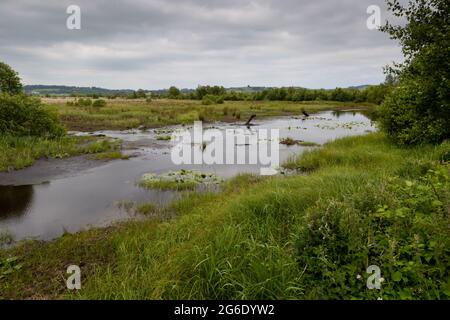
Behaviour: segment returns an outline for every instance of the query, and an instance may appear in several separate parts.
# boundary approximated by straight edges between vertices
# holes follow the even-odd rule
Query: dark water
[[[116,220],[134,218],[134,214],[126,211],[118,204],[122,202],[130,202],[140,203],[150,201],[158,205],[165,205],[175,197],[176,193],[168,191],[144,190],[135,185],[145,172],[163,173],[167,171],[185,168],[215,173],[226,178],[232,177],[239,173],[246,172],[258,173],[260,167],[256,165],[187,165],[177,166],[172,163],[170,155],[171,142],[155,141],[155,131],[150,130],[146,132],[134,131],[117,132],[111,131],[99,132],[110,136],[120,138],[134,148],[128,152],[136,155],[129,160],[121,160],[110,162],[94,168],[79,171],[75,174],[52,179],[48,182],[38,184],[26,183],[14,186],[5,185],[8,179],[0,177],[0,234],[5,233],[12,234],[15,240],[27,238],[52,239],[66,232],[75,232],[93,225],[98,226],[106,225]],[[255,121],[256,126],[250,129],[250,133],[260,128],[280,129],[280,137],[287,137],[321,144],[340,137],[363,134],[368,131],[376,131],[369,119],[357,112],[322,112],[306,120],[285,117],[267,120]],[[311,148],[296,146],[291,147],[280,145],[280,162],[282,163],[292,156]],[[236,125],[219,123],[213,126],[219,130],[236,128]]]

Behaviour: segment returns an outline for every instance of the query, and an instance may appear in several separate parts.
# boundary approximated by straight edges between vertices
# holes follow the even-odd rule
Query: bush
[[[87,107],[92,105],[92,100],[89,98],[80,98],[76,101],[76,105],[84,107]]]
[[[23,95],[17,95],[13,96],[6,94],[2,94],[0,97],[0,134],[19,136],[48,136],[52,137],[57,136],[61,136],[65,134],[65,130],[59,122],[57,115],[42,108],[40,100],[34,97],[30,97]]]
[[[213,95],[205,95],[202,99],[202,104],[205,105],[211,105],[216,103],[215,98]]]
[[[102,99],[97,99],[99,100],[95,100],[92,105],[92,106],[97,108],[104,107],[105,107],[107,103],[106,102],[106,101]]]
[[[448,173],[449,165],[437,165],[423,176],[411,181],[392,176],[387,182],[370,182],[360,187],[356,196],[338,196],[331,201],[319,201],[313,206],[309,208],[299,226],[296,244],[299,265],[309,267],[304,280],[314,286],[310,294],[312,298],[346,299],[373,295],[391,299],[432,299],[450,297],[450,291],[447,283],[450,248],[447,211],[450,183]],[[380,266],[384,280],[382,292],[360,290],[365,286],[368,274],[360,271],[366,269],[370,263]]]
[[[378,113],[378,119],[383,130],[398,143],[408,145],[412,144],[431,143],[439,143],[450,137],[450,115],[448,110],[446,110],[444,105],[436,105],[435,99],[433,93],[428,91],[420,82],[414,81],[407,81],[389,94],[384,102],[381,106]]]

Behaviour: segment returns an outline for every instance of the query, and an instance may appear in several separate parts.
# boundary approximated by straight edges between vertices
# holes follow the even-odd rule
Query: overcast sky
[[[200,84],[232,86],[301,86],[311,88],[329,88],[378,83],[384,80],[382,68],[393,61],[401,61],[401,53],[398,45],[384,34],[366,27],[367,14],[366,10],[369,5],[380,5],[382,20],[387,19],[384,0],[140,0],[0,0],[0,61],[6,62],[19,72],[25,84],[54,84],[113,88],[156,89],[175,85],[182,88],[194,88]],[[76,3],[81,9],[81,30],[66,29],[67,7]]]

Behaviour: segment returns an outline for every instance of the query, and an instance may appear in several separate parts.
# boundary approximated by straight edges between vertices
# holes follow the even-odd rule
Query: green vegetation
[[[290,137],[286,137],[288,138],[281,138],[280,140],[280,144],[287,145],[287,146],[298,145],[302,146],[307,147],[319,146],[319,144],[312,142],[310,142],[299,140],[294,139]]]
[[[22,88],[18,75],[6,64],[0,62],[0,172],[20,169],[32,165],[36,160],[44,157],[53,158],[62,158],[82,154],[96,154],[94,159],[105,160],[125,158],[118,150],[120,146],[120,142],[107,139],[100,139],[89,137],[66,137],[66,130],[59,120],[57,112],[43,107],[39,98],[28,96],[21,92]],[[91,99],[81,99],[74,102],[69,102],[69,106],[91,106]],[[95,100],[93,107],[99,107],[106,105],[105,100]]]
[[[449,2],[444,0],[410,1],[405,8],[397,0],[388,0],[388,6],[395,16],[407,18],[405,26],[386,25],[381,29],[400,41],[406,60],[384,84],[363,89],[308,90],[301,88],[273,88],[255,92],[228,92],[222,87],[198,87],[195,92],[185,93],[172,86],[165,96],[174,100],[148,100],[144,90],[135,91],[129,96],[133,101],[116,100],[101,108],[94,108],[90,100],[49,100],[48,111],[56,111],[69,128],[82,130],[131,128],[216,120],[231,121],[250,116],[299,115],[303,109],[310,113],[324,110],[349,108],[362,102],[383,103],[377,114],[384,132],[340,139],[291,159],[284,166],[291,174],[263,178],[244,174],[222,184],[220,193],[191,192],[199,186],[221,183],[216,176],[183,170],[159,175],[145,174],[139,184],[144,188],[183,191],[182,198],[166,208],[158,208],[152,203],[140,205],[135,211],[148,216],[145,220],[120,223],[105,229],[95,229],[61,237],[52,242],[27,241],[13,248],[0,250],[0,298],[159,299],[450,299],[450,144],[449,69]],[[22,166],[38,157],[76,153],[107,152],[97,157],[112,157],[120,155],[105,141],[80,146],[73,138],[13,137],[0,138],[0,170]],[[3,132],[31,135],[21,112],[17,118],[13,108],[6,109],[10,114],[1,124]],[[64,283],[66,267],[72,264],[82,265],[83,275],[82,291],[68,292]],[[25,97],[3,94],[4,105],[17,105],[19,110],[33,109],[36,102]],[[380,290],[369,290],[366,285],[369,275],[366,271],[370,265],[379,266],[383,282]],[[47,110],[38,136],[54,136],[46,121]],[[313,145],[286,137],[280,141],[287,145]],[[14,75],[0,64],[0,74]],[[134,209],[134,203],[122,203],[123,208]],[[7,235],[2,235],[0,243],[10,241]],[[349,122],[348,129],[359,124]]]
[[[27,137],[0,136],[0,172],[21,169],[31,165],[38,159],[43,158],[64,158],[76,155],[85,154],[95,154],[105,152],[111,152],[116,150],[120,147],[120,142],[107,139],[96,140],[96,138],[88,137],[70,137],[66,136],[57,138]],[[100,157],[101,154],[96,156]]]
[[[398,143],[403,144],[438,143],[450,137],[450,26],[449,22],[450,2],[446,0],[420,1],[411,1],[407,7],[400,5],[398,1],[392,0],[387,2],[394,15],[405,19],[408,23],[399,26],[388,23],[381,29],[400,42],[405,58],[405,62],[390,69],[398,78],[399,85],[387,98],[379,110],[381,127]]]
[[[202,104],[205,105],[222,104],[224,103],[224,99],[223,96],[217,96],[209,94],[206,94],[202,99]]]
[[[45,136],[49,137],[57,136],[61,136],[65,134],[64,128],[60,125],[56,114],[43,109],[38,98],[28,97],[21,94],[17,95],[1,94],[0,97],[0,134],[4,135],[25,136]]]
[[[200,186],[208,186],[220,184],[224,180],[214,174],[204,173],[183,169],[179,171],[173,171],[163,174],[158,175],[153,173],[148,173],[144,175],[139,183],[140,186],[148,189],[171,190],[193,190]]]
[[[96,108],[105,107],[107,105],[106,101],[102,99],[97,99],[99,100],[95,100],[92,104],[92,106]]]
[[[0,61],[0,94],[4,94],[15,95],[22,93],[23,87],[18,73],[13,70],[10,66]]]
[[[174,86],[161,93],[152,95],[157,98],[201,100],[206,105],[214,104],[216,99],[228,101],[290,101],[294,102],[311,101],[329,101],[352,102],[360,103],[365,102],[379,104],[383,101],[386,94],[390,92],[392,88],[392,82],[385,82],[387,83],[361,88],[337,88],[332,90],[320,89],[315,89],[317,90],[295,87],[269,88],[259,88],[255,91],[233,90],[228,90],[221,86],[200,86],[195,90],[187,92],[182,92]]]
[[[83,264],[83,289],[72,298],[117,299],[149,298],[224,299],[378,299],[448,299],[450,295],[449,271],[450,241],[448,206],[450,198],[449,172],[450,144],[404,148],[396,147],[383,135],[378,133],[359,137],[351,137],[339,140],[291,161],[289,167],[308,171],[309,175],[265,178],[240,176],[227,183],[220,194],[190,194],[166,209],[178,217],[168,221],[153,219],[123,223],[107,229],[97,229],[65,236],[51,243],[28,242],[13,249],[0,251],[0,260],[18,256],[24,265],[21,272],[12,272],[0,285],[1,298],[70,297],[64,286],[65,267],[70,264]],[[384,280],[381,290],[367,290],[368,265],[379,265]]]
[[[328,110],[340,110],[352,108],[365,108],[372,111],[375,107],[373,104],[320,101],[306,102],[292,102],[252,101],[227,101],[222,104],[202,105],[200,101],[190,100],[153,100],[150,104],[143,100],[129,100],[117,99],[109,101],[105,107],[97,108],[90,106],[82,107],[74,104],[74,98],[62,98],[58,99],[43,99],[47,109],[58,114],[61,121],[69,130],[91,131],[98,130],[120,130],[140,127],[151,128],[175,124],[191,124],[196,120],[209,121],[224,121],[229,122],[241,119],[248,119],[252,114],[256,114],[258,118],[293,115],[300,115],[303,108],[310,113]]]
[[[158,135],[160,136],[156,136],[156,140],[163,141],[167,141],[171,140],[171,136],[169,135]]]
[[[141,205],[137,208],[137,212],[140,214],[147,215],[153,214],[153,213],[157,212],[158,209],[156,205],[152,203],[148,203]]]

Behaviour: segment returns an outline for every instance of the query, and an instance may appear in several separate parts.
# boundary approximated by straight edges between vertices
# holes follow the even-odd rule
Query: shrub
[[[383,130],[398,143],[407,145],[411,144],[432,143],[439,143],[450,137],[450,116],[449,111],[445,109],[444,104],[442,107],[436,106],[431,93],[418,82],[414,81],[408,81],[396,89],[389,95],[381,106],[378,113],[378,119]]]
[[[207,94],[209,95],[205,95],[202,99],[202,104],[205,105],[209,105],[216,104],[216,101],[215,96],[211,95]]]
[[[180,97],[181,93],[181,92],[177,87],[173,86],[171,86],[168,91],[168,97],[172,99],[176,99]]]
[[[77,100],[76,105],[84,107],[87,107],[92,105],[92,100],[89,98],[81,98]]]
[[[106,102],[106,101],[102,99],[97,99],[99,100],[95,100],[92,105],[94,107],[100,108],[101,107],[105,107],[107,103]]]
[[[45,110],[42,108],[40,100],[38,98],[21,95],[12,96],[7,94],[2,94],[0,97],[0,134],[20,136],[60,136],[64,134],[65,130],[60,123],[56,114]]]
[[[224,102],[224,96],[220,95],[221,96],[217,96],[216,99],[216,103],[219,104],[223,104]]]
[[[341,195],[330,201],[318,201],[314,206],[310,207],[299,226],[296,243],[298,262],[300,266],[307,266],[309,271],[303,280],[310,283],[314,289],[309,293],[312,298],[344,299],[373,294],[374,299],[377,294],[390,299],[432,299],[449,297],[450,293],[447,282],[450,247],[448,225],[448,207],[450,182],[448,174],[448,166],[437,165],[423,176],[411,181],[392,176],[387,182],[368,182],[360,187],[357,195]],[[361,290],[365,285],[368,275],[363,272],[371,264],[380,266],[384,280],[382,292],[372,292]]]

